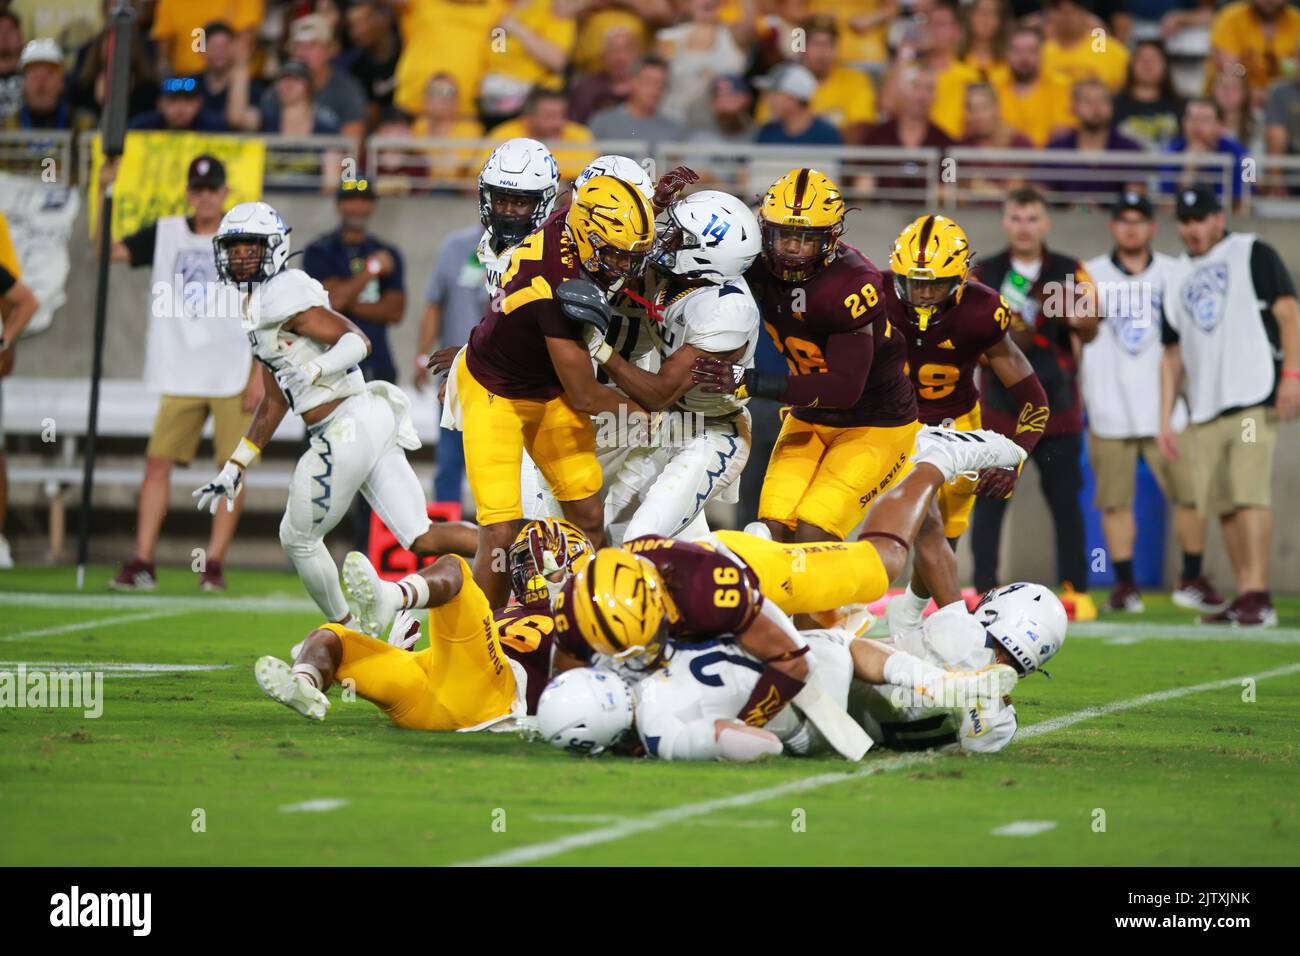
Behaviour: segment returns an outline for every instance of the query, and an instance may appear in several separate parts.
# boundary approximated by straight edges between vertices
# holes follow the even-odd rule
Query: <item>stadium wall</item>
[[[408,376],[423,305],[423,291],[439,246],[446,233],[474,222],[477,212],[474,200],[464,197],[408,197],[401,200],[381,199],[373,224],[375,232],[404,252],[407,283],[407,311],[404,321],[390,333],[400,375]],[[90,341],[94,310],[94,261],[83,221],[74,232],[68,298],[50,330],[24,341],[15,374],[24,377],[89,375],[91,359]],[[113,268],[104,376],[129,379],[141,375],[150,295],[148,269]],[[1300,522],[1290,515],[1288,504],[1300,497],[1300,426],[1293,422],[1282,431],[1274,476],[1276,516],[1272,586],[1280,592],[1300,592]],[[1039,576],[1054,563],[1048,514],[1031,468],[1009,511],[1001,573],[1003,580]],[[916,207],[868,208],[849,214],[848,239],[876,262],[884,265],[894,235],[918,213]],[[1110,248],[1105,214],[1098,212],[1056,213],[1048,245],[1086,259]],[[335,227],[334,205],[316,196],[270,196],[292,228],[293,249],[300,251],[316,236]],[[1230,228],[1257,232],[1277,248],[1293,274],[1300,274],[1300,226],[1283,220],[1229,221]],[[1004,246],[996,208],[961,210],[959,217],[978,252],[990,254]],[[1217,529],[1212,527],[1207,548],[1207,570],[1223,590],[1232,590],[1230,568],[1219,543]],[[1174,220],[1165,214],[1155,241],[1158,249],[1177,256],[1181,251]],[[1177,574],[1178,549],[1172,542],[1165,550],[1166,581]],[[964,544],[960,555],[963,578],[969,580],[969,546]]]

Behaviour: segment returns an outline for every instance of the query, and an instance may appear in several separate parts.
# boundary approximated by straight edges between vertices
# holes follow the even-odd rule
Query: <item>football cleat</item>
[[[1132,582],[1118,582],[1111,593],[1106,606],[1108,611],[1134,613],[1141,613],[1145,610],[1139,589]]]
[[[929,601],[918,610],[905,592],[895,596],[888,603],[886,609],[886,619],[890,635],[899,635],[920,629],[924,623],[924,610],[928,605]]]
[[[396,583],[382,580],[363,553],[353,551],[346,556],[342,571],[343,586],[349,609],[362,631],[373,637],[379,637],[386,632],[403,603],[401,590]]]
[[[744,533],[752,535],[769,541],[773,540],[770,528],[763,521],[755,521],[747,524],[743,529]]]
[[[1027,456],[1025,450],[1005,436],[991,430],[981,429],[962,431],[933,426],[924,426],[916,436],[916,453],[912,459],[916,464],[929,463],[940,470],[946,482],[963,475],[976,476],[985,468],[1018,468]]]
[[[118,573],[108,584],[109,589],[124,591],[154,591],[157,587],[157,580],[154,564],[135,559],[121,567]]]
[[[270,698],[309,719],[319,721],[324,719],[330,707],[329,699],[317,688],[293,675],[289,664],[270,655],[259,658],[255,665],[254,672],[258,685]]]
[[[1219,613],[1228,607],[1229,602],[1219,594],[1204,576],[1191,579],[1180,579],[1179,586],[1172,592],[1171,600],[1177,606],[1201,612],[1208,615]]]

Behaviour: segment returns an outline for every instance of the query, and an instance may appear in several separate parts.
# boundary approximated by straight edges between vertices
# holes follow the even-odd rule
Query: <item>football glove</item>
[[[609,359],[613,353],[613,349],[606,340],[602,331],[592,325],[586,325],[583,331],[585,341],[592,359],[600,365],[604,365]]]
[[[984,471],[973,492],[978,496],[990,498],[1009,498],[1013,492],[1019,476],[1019,471],[1015,469],[1003,468],[991,468]]]
[[[275,373],[275,378],[282,391],[287,391],[291,388],[304,389],[315,384],[321,375],[321,368],[316,362],[309,362],[301,366],[287,364]]]
[[[723,359],[702,356],[696,359],[691,371],[693,381],[703,386],[705,392],[719,394],[731,394],[739,398],[748,397],[747,379],[745,366],[732,363]]]
[[[214,479],[192,493],[192,497],[198,498],[197,509],[201,511],[206,510],[215,515],[220,501],[225,498],[228,511],[233,511],[235,500],[242,489],[244,471],[234,461],[228,461]]]
[[[420,623],[408,609],[400,609],[395,616],[387,640],[389,644],[404,650],[411,650],[420,638]]]
[[[575,278],[563,281],[556,287],[555,294],[562,311],[568,318],[585,326],[595,327],[603,335],[608,329],[612,311],[603,291],[591,280],[583,278]]]
[[[662,176],[656,184],[651,203],[658,209],[664,209],[673,202],[684,187],[699,180],[699,175],[687,166],[679,165]]]

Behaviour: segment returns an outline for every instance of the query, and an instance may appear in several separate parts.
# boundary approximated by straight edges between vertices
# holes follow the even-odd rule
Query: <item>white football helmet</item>
[[[991,590],[981,600],[972,613],[990,636],[1005,648],[1026,675],[1040,670],[1059,651],[1065,640],[1068,623],[1067,613],[1060,599],[1048,588],[1039,584],[1020,582]]]
[[[537,722],[542,737],[554,746],[577,755],[597,755],[612,745],[633,726],[633,697],[627,682],[611,671],[597,668],[577,668],[563,672],[551,681],[540,697],[537,708]]]
[[[615,177],[629,183],[635,187],[649,200],[653,199],[654,185],[651,175],[642,165],[630,157],[610,154],[601,156],[589,163],[575,179],[572,186],[572,192],[576,193],[587,181],[598,176],[607,175]],[[654,160],[648,160],[652,165]]]
[[[284,268],[290,253],[289,228],[276,210],[264,201],[239,203],[225,214],[213,239],[216,267],[219,277],[225,282],[235,284],[258,282],[268,280]],[[250,279],[238,280],[231,275],[229,267],[229,246],[247,241],[251,238],[263,240],[262,258],[258,273]]]
[[[756,217],[746,204],[732,195],[717,190],[702,190],[678,200],[668,207],[668,223],[659,230],[650,261],[660,272],[686,278],[701,278],[718,285],[741,277],[762,250],[761,231]]]
[[[559,177],[556,161],[546,146],[534,139],[520,137],[508,140],[496,147],[485,162],[479,176],[480,219],[483,226],[491,231],[500,251],[517,243],[541,226],[554,209]],[[524,215],[502,215],[492,213],[492,193],[537,200],[531,212]]]

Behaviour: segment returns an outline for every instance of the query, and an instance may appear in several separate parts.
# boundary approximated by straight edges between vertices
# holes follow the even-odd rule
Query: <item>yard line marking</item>
[[[668,808],[620,823],[490,855],[455,865],[460,866],[507,866],[547,859],[576,849],[612,842],[720,810],[760,803],[790,794],[806,792],[832,785],[931,762],[939,758],[939,751],[926,751],[882,759],[854,771],[826,773],[759,790]],[[1243,680],[1260,680],[1300,673],[1300,662],[1254,674],[1167,690],[1085,709],[1023,727],[1016,738],[1031,738],[1054,732],[1092,718],[1211,690],[1239,686]]]
[[[332,798],[320,798],[279,806],[280,812],[288,813],[299,812],[327,812],[346,805],[350,802],[346,799]]]
[[[1103,639],[1112,644],[1130,644],[1148,640],[1180,640],[1201,642],[1232,643],[1240,641],[1274,644],[1300,644],[1300,628],[1282,627],[1253,629],[1197,625],[1194,621],[1187,624],[1120,624],[1102,623],[1072,624],[1067,635],[1072,639]]]
[[[990,831],[991,835],[1000,836],[1033,836],[1054,829],[1057,825],[1056,821],[1019,820],[996,828]]]
[[[194,611],[237,613],[241,612],[286,613],[319,612],[314,602],[304,597],[284,594],[253,597],[225,597],[214,595],[189,597],[165,595],[106,594],[90,595],[69,593],[15,592],[0,592],[0,607],[11,606],[59,609],[64,611],[73,610],[172,610],[178,613]]]
[[[121,677],[143,677],[176,673],[217,671],[231,668],[229,664],[170,664],[146,662],[135,663],[131,662],[49,661],[0,660],[0,669],[23,667],[28,671],[74,670],[103,672],[106,676]]]
[[[161,609],[73,623],[51,627],[25,631],[12,634],[0,635],[0,641],[8,642],[77,632],[98,627],[113,626],[131,622],[149,620],[179,615],[185,612],[175,609]]]

